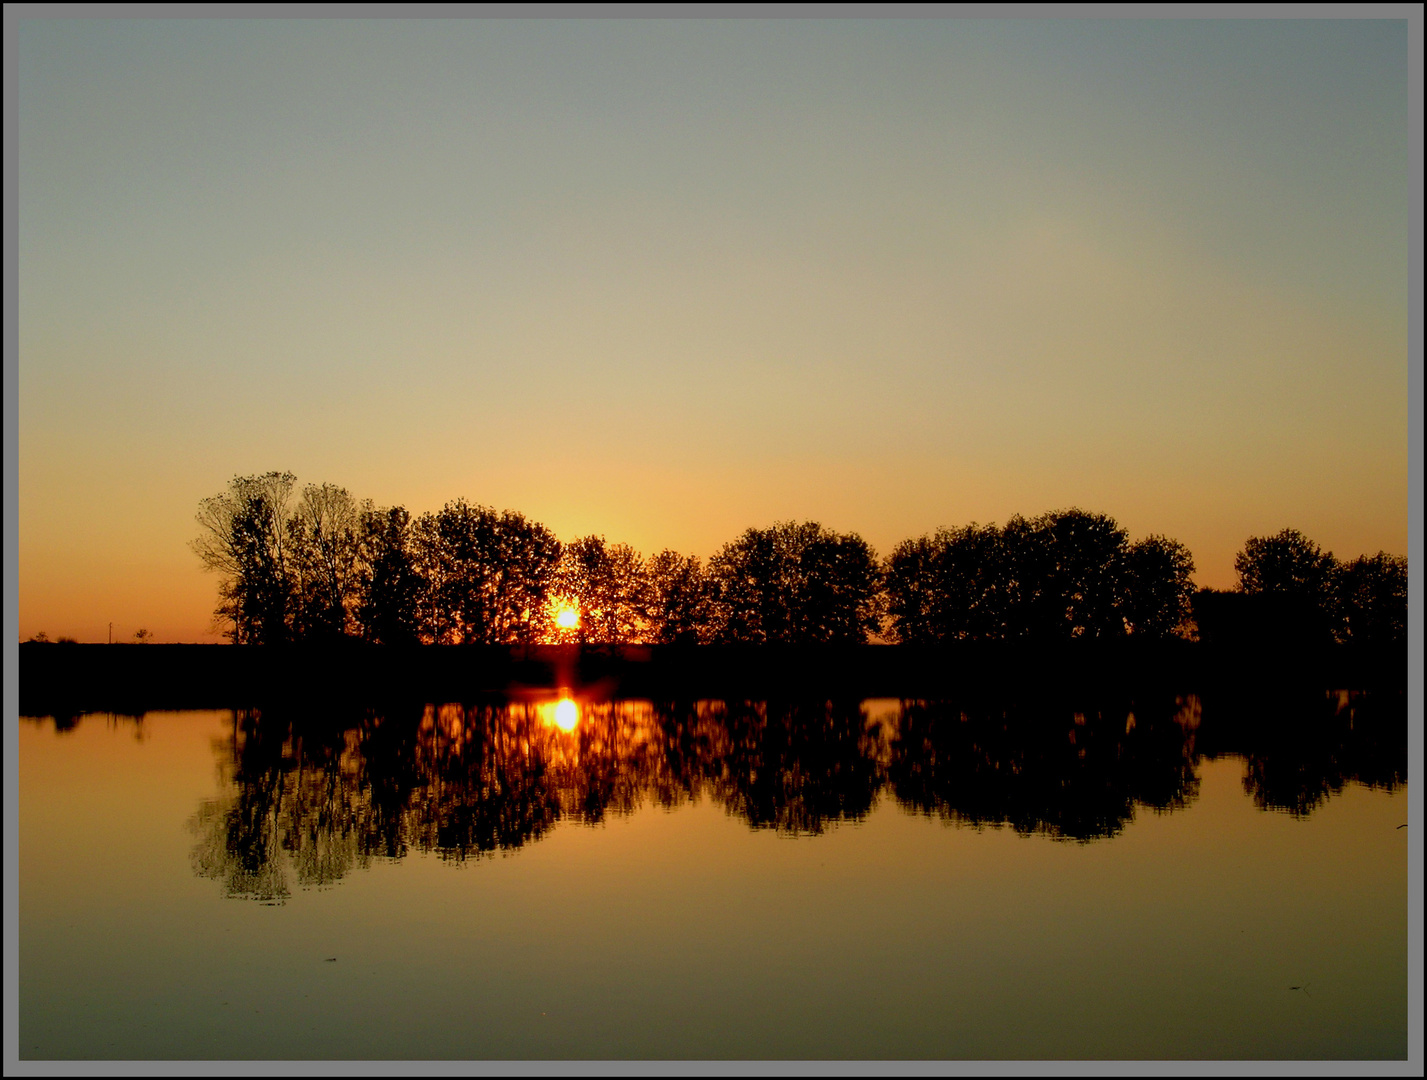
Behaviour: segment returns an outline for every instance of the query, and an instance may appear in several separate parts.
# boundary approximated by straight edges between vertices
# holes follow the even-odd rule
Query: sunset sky
[[[420,513],[457,497],[526,513],[569,541],[585,534],[707,557],[747,527],[803,518],[862,535],[881,553],[931,529],[1073,506],[1112,514],[1134,537],[1167,533],[1193,550],[1199,584],[1227,588],[1244,538],[1295,526],[1341,557],[1408,550],[1408,249],[1415,185],[1410,169],[1405,21],[200,20],[22,20],[19,38],[19,632],[100,641],[146,627],[160,640],[209,641],[217,584],[189,548],[197,503],[236,475],[283,469]]]

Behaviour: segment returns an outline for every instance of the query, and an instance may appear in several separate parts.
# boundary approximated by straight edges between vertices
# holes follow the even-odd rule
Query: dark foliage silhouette
[[[980,526],[974,523],[957,530],[940,529],[932,536],[902,542],[886,562],[885,584],[892,639],[913,645],[962,640],[998,640],[1006,635],[1006,610],[1010,587],[1009,568],[1000,530],[994,525]]]
[[[571,604],[578,615],[578,624],[558,635],[556,639],[605,644],[621,644],[642,640],[646,623],[646,578],[643,561],[633,549],[624,544],[608,545],[602,536],[588,536],[566,545],[562,551],[555,586],[558,599]]]
[[[362,514],[363,548],[367,561],[362,599],[357,611],[357,619],[364,639],[377,644],[412,644],[419,640],[418,610],[423,584],[413,559],[410,515],[402,506],[385,510],[369,509]]]
[[[1124,589],[1122,578],[1128,535],[1110,517],[1074,509],[1046,514],[1034,519],[1012,518],[1003,529],[1003,544],[1012,574],[1006,622],[1008,636],[1046,640],[1119,636],[1126,631],[1120,602]]]
[[[1267,624],[1266,632],[1276,637],[1289,636],[1307,643],[1332,641],[1336,636],[1337,620],[1336,590],[1339,568],[1335,558],[1297,530],[1286,529],[1271,537],[1250,537],[1235,558],[1235,569],[1238,576],[1238,590],[1245,595],[1263,598],[1255,607],[1259,618]]]
[[[1112,518],[1071,508],[1030,519],[1015,516],[1003,527],[973,525],[902,543],[886,562],[886,587],[891,639],[906,643],[1016,639],[1039,641],[1118,637],[1128,632],[1150,637],[1167,637],[1181,630],[1188,614],[1193,561],[1183,544],[1155,535],[1133,545]]]
[[[1191,554],[1184,545],[1168,537],[1152,535],[1130,546],[1125,558],[1122,600],[1125,621],[1131,634],[1154,638],[1167,638],[1183,632],[1191,617],[1194,564]]]
[[[439,513],[422,515],[411,529],[415,568],[422,581],[418,618],[419,633],[424,641],[449,644],[483,643],[488,644],[527,643],[542,640],[550,625],[549,603],[556,580],[562,545],[548,529],[512,511],[501,512],[457,500],[446,505]]]
[[[1236,615],[1241,625],[1239,636],[1251,634],[1304,645],[1343,642],[1378,647],[1406,642],[1407,588],[1407,559],[1382,552],[1343,564],[1296,529],[1286,529],[1271,537],[1250,537],[1234,560],[1239,579],[1238,592],[1248,599]]]
[[[1408,560],[1379,551],[1376,555],[1359,557],[1341,568],[1337,576],[1337,610],[1339,631],[1344,640],[1370,645],[1401,644],[1407,641]]]
[[[1271,537],[1250,537],[1235,558],[1235,566],[1240,590],[1248,594],[1267,593],[1322,597],[1330,595],[1337,564],[1331,553],[1325,552],[1296,529],[1286,529]]]
[[[879,628],[879,570],[872,550],[857,534],[839,534],[812,522],[784,522],[765,529],[748,529],[738,540],[726,545],[710,560],[708,571],[711,640],[722,642],[797,644],[862,643]]]
[[[280,644],[288,640],[293,588],[288,546],[290,537],[288,505],[296,478],[292,473],[270,473],[233,479],[224,493],[202,500],[197,518],[201,531],[193,546],[207,569],[221,573],[220,602],[214,617],[231,625],[228,634],[234,642],[244,644]]]
[[[864,539],[803,521],[749,529],[707,561],[665,550],[646,561],[631,547],[591,535],[563,545],[549,529],[518,514],[456,500],[413,520],[403,507],[379,508],[333,484],[307,485],[293,501],[294,475],[276,472],[233,479],[224,492],[200,502],[195,552],[221,579],[215,619],[236,643],[272,645],[357,638],[378,644],[712,644],[855,645],[876,637],[908,645],[1015,640],[1041,646],[1070,641],[1192,636],[1242,650],[1267,641],[1290,647],[1347,641],[1375,648],[1405,643],[1407,560],[1381,552],[1343,565],[1296,530],[1248,539],[1235,561],[1240,585],[1233,596],[1193,590],[1194,561],[1183,543],[1155,534],[1133,543],[1112,517],[1075,508],[989,525],[973,524],[903,541],[882,564]]]
[[[650,642],[661,644],[697,644],[708,640],[709,602],[708,589],[703,568],[698,558],[665,550],[649,559],[645,566],[646,589],[645,598],[645,611],[648,622],[647,638]]]
[[[365,531],[362,519],[374,513],[372,506],[358,506],[346,490],[331,484],[305,486],[293,515],[287,522],[289,562],[292,573],[292,636],[307,640],[334,640],[350,635],[355,628],[355,614],[362,597],[366,564],[362,547]]]

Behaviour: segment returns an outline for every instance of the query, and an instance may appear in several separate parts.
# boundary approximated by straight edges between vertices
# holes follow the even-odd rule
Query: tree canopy
[[[1130,633],[1161,638],[1179,632],[1188,617],[1194,565],[1188,550],[1176,541],[1156,535],[1130,545],[1126,532],[1109,516],[1072,509],[1047,513],[1032,519],[1016,516],[1003,527],[974,524],[903,542],[886,561],[886,588],[891,637],[906,643],[1016,639],[1047,640],[1115,637]]]
[[[738,539],[724,546],[710,561],[708,573],[711,641],[798,644],[823,643],[864,643],[879,627],[879,569],[872,548],[856,534],[838,534],[814,522],[782,522],[765,529],[750,528]]]
[[[564,544],[538,521],[459,499],[415,518],[403,507],[378,507],[333,484],[309,484],[298,490],[292,472],[233,477],[225,490],[199,503],[194,549],[206,568],[221,575],[215,620],[237,644],[356,639],[385,644],[683,643],[858,644],[876,640],[915,644],[1002,640],[1045,642],[1123,637],[1167,638],[1191,631],[1194,560],[1184,544],[1160,534],[1133,541],[1112,517],[1075,508],[1010,519],[1003,525],[973,523],[902,541],[883,562],[861,536],[794,520],[746,530],[706,561],[666,549],[646,560],[630,546],[589,535]],[[1274,536],[1249,538],[1235,560],[1241,594],[1270,601],[1337,640],[1379,644],[1406,640],[1407,560],[1382,552],[1343,564],[1295,529],[1286,529]]]

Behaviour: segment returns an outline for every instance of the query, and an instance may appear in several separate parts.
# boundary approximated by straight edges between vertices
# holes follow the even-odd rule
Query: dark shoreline
[[[792,696],[934,698],[968,691],[1025,693],[1156,688],[1183,692],[1258,689],[1289,685],[1327,690],[1401,689],[1406,687],[1406,647],[1369,651],[1348,646],[1228,648],[1186,641],[1135,642],[1129,639],[1110,642],[1064,642],[1051,647],[1001,642],[940,646],[431,646],[396,648],[353,643],[327,647],[307,646],[20,644],[19,713],[30,716],[99,711],[245,707],[273,699],[363,701],[468,701],[487,696],[564,689],[599,696],[745,699]]]

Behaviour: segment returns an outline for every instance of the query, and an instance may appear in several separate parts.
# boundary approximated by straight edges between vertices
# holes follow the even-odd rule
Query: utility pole
[[[108,625],[108,644],[112,645],[112,627],[113,625],[111,620]]]

